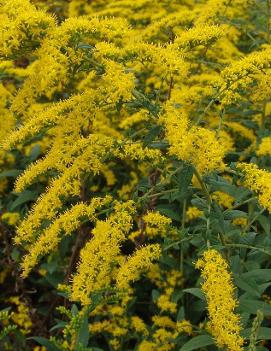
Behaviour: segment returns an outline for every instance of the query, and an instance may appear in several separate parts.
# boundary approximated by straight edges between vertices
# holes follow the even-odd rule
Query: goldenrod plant
[[[0,285],[0,351],[202,351],[268,351],[271,346],[271,232],[271,0],[0,0]]]

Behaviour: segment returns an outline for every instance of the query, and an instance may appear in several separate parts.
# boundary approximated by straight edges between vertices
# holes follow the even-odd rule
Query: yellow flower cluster
[[[135,281],[144,270],[149,270],[153,261],[158,260],[161,254],[160,248],[158,244],[148,245],[137,250],[134,255],[128,258],[126,262],[121,265],[117,274],[117,282],[116,286],[121,289],[124,289],[129,286],[129,283]]]
[[[23,334],[28,334],[31,332],[32,326],[32,322],[30,316],[30,311],[28,306],[22,301],[20,299],[18,296],[14,296],[9,298],[9,302],[15,306],[15,311],[11,313],[11,318],[15,324],[17,324],[19,328]]]
[[[223,98],[223,103],[231,103],[235,100],[241,99],[242,98],[239,92],[243,89],[247,89],[247,87],[251,87],[254,82],[255,87],[250,89],[254,92],[254,98],[262,100],[268,95],[269,91],[268,82],[263,83],[262,79],[263,71],[271,67],[271,63],[270,56],[271,49],[268,45],[266,48],[258,52],[253,52],[245,57],[241,60],[233,63],[222,72],[223,83],[221,85],[220,89],[220,93]],[[258,96],[260,93],[260,97]]]
[[[271,156],[271,137],[264,137],[261,141],[261,142],[256,152],[258,156]]]
[[[186,215],[185,216],[187,221],[191,221],[199,217],[204,213],[196,207],[195,206],[191,206],[189,207],[188,207],[186,211]]]
[[[0,55],[6,57],[16,54],[21,54],[20,50],[28,52],[28,42],[32,41],[36,47],[40,45],[41,41],[45,38],[55,25],[55,21],[54,17],[42,11],[37,10],[28,0],[12,0],[8,1],[0,1],[0,20],[1,24],[0,35]]]
[[[153,316],[152,320],[153,324],[156,329],[152,336],[152,340],[143,340],[139,346],[139,350],[145,351],[150,350],[169,351],[174,349],[174,344],[172,341],[177,338],[179,334],[183,334],[192,335],[192,325],[188,320],[184,320],[175,322],[169,317],[165,316]]]
[[[165,126],[168,140],[170,144],[170,148],[169,150],[170,154],[175,155],[180,159],[193,164],[200,173],[207,173],[216,170],[223,170],[225,166],[223,159],[227,150],[227,148],[223,144],[223,140],[218,139],[215,132],[206,128],[198,127],[195,126],[189,127],[189,121],[185,113],[181,110],[174,109],[171,105],[167,109],[165,114],[160,117],[161,121]]]
[[[232,222],[234,225],[240,226],[244,228],[248,223],[248,222],[247,218],[241,217],[237,217],[239,218],[235,218]]]
[[[147,214],[143,216],[143,220],[145,224],[145,234],[151,238],[154,237],[158,235],[162,236],[166,236],[167,234],[167,230],[172,222],[172,220],[162,215],[158,212],[148,212]]]
[[[37,261],[42,257],[56,249],[61,239],[61,235],[70,235],[74,231],[80,227],[81,222],[84,217],[90,221],[94,221],[96,217],[94,212],[111,202],[111,197],[109,196],[104,198],[93,198],[90,204],[80,203],[73,206],[72,208],[61,214],[56,218],[54,222],[41,233],[34,243],[28,247],[28,252],[22,263],[23,272],[23,276],[27,276],[32,268],[36,265]],[[18,236],[16,238],[17,244],[25,240],[27,238]]]
[[[214,200],[220,205],[226,208],[231,208],[233,205],[235,199],[234,198],[234,197],[224,192],[220,191],[217,191],[213,193],[212,194],[211,196],[213,200]]]
[[[265,170],[258,168],[257,164],[249,163],[251,164],[243,163],[238,163],[238,169],[243,173],[244,177],[243,184],[258,195],[259,203],[271,213],[271,204],[270,200],[271,194],[271,173]]]
[[[133,203],[131,201],[121,204],[119,203],[115,204],[115,212],[105,221],[97,221],[95,228],[92,231],[92,236],[85,246],[82,250],[77,272],[73,277],[72,286],[72,299],[81,301],[85,305],[89,304],[91,300],[90,294],[110,286],[112,276],[111,273],[114,263],[117,264],[117,259],[120,254],[120,247],[121,243],[125,238],[125,234],[131,229],[132,219],[132,215],[134,211]],[[122,275],[121,271],[125,271],[126,266],[120,269],[120,276]],[[136,272],[132,272],[133,276],[131,276],[132,281],[135,277]]]
[[[202,289],[206,295],[208,310],[210,321],[210,331],[215,338],[218,347],[226,347],[230,351],[239,351],[243,350],[243,345],[244,341],[240,334],[241,329],[240,318],[234,311],[237,305],[237,301],[234,295],[234,288],[231,275],[228,270],[228,264],[218,251],[210,249],[204,252],[203,257],[198,260],[196,264],[196,268],[200,269],[203,280]]]
[[[16,213],[7,212],[5,213],[1,216],[1,218],[2,220],[12,226],[16,226],[16,225],[20,219],[20,214],[15,212]]]
[[[165,278],[163,276],[160,272],[158,275],[157,280],[154,275],[152,278],[152,271],[150,271],[150,278],[153,279],[158,286],[163,289],[162,293],[158,298],[156,303],[161,312],[176,313],[177,309],[177,303],[173,301],[172,302],[172,297],[176,288],[180,287],[182,284],[182,273],[176,270],[171,270]],[[163,281],[159,280],[163,278]]]

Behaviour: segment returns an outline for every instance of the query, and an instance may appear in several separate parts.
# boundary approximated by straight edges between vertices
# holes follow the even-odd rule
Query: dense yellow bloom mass
[[[23,334],[29,334],[31,330],[33,325],[29,314],[29,308],[25,302],[21,301],[19,297],[18,296],[14,296],[9,298],[9,301],[16,307],[15,311],[11,313],[11,319],[18,325],[20,329]]]
[[[165,115],[160,116],[161,122],[165,124],[167,138],[170,144],[170,148],[169,151],[171,155],[175,155],[180,159],[191,163],[202,173],[207,173],[216,170],[221,170],[225,167],[223,159],[227,150],[226,146],[223,144],[223,140],[219,140],[215,132],[206,128],[192,126],[191,127],[187,116],[184,111],[175,109],[171,106],[168,106]]]
[[[263,100],[269,91],[268,84],[263,84],[263,87],[257,91],[258,85],[262,84],[261,79],[265,72],[271,65],[270,55],[271,49],[269,45],[267,45],[266,48],[258,52],[253,52],[239,61],[235,62],[230,66],[226,68],[222,73],[223,82],[220,88],[220,93],[223,98],[224,103],[232,102],[235,100],[241,99],[242,97],[239,92],[246,88],[250,86],[254,83],[254,92],[256,89],[257,96],[261,91],[261,95],[260,99]]]
[[[250,164],[242,163],[238,163],[238,167],[244,176],[243,184],[247,187],[253,191],[258,195],[259,203],[271,213],[271,200],[270,202],[271,194],[271,173],[265,170],[261,169],[255,164],[251,163]]]
[[[55,250],[57,246],[61,240],[61,234],[69,235],[75,230],[80,227],[81,222],[82,218],[86,218],[90,221],[95,221],[95,211],[99,210],[103,206],[107,204],[112,200],[110,196],[103,198],[93,198],[89,205],[82,203],[77,204],[62,214],[60,214],[58,218],[56,218],[54,222],[42,232],[33,244],[29,246],[28,253],[25,257],[22,263],[23,273],[24,276],[27,276],[32,268],[36,265],[37,261],[43,256]],[[15,240],[19,243],[21,238],[17,236]],[[23,237],[22,240],[26,240]]]
[[[114,263],[117,264],[117,258],[120,253],[120,244],[125,238],[125,234],[131,229],[132,216],[134,210],[132,202],[127,202],[127,203],[115,205],[115,212],[105,221],[98,221],[95,228],[92,231],[92,237],[81,251],[81,258],[77,274],[73,277],[72,288],[72,299],[81,301],[84,304],[89,304],[91,300],[90,294],[105,288],[109,286],[111,281],[111,273]],[[137,278],[133,276],[132,279]]]
[[[271,156],[271,137],[264,137],[261,141],[261,142],[256,153],[257,153],[258,156]]]
[[[134,255],[128,258],[126,262],[121,265],[117,274],[117,288],[124,289],[129,286],[129,283],[135,281],[144,270],[149,270],[153,261],[159,259],[161,252],[159,245],[155,244],[156,245],[149,245],[142,248],[138,249]]]
[[[37,10],[28,0],[9,0],[9,1],[0,1],[0,20],[1,24],[0,35],[0,56],[6,57],[13,54],[17,54],[20,55],[20,50],[24,50],[28,51],[27,44],[29,40],[32,40],[37,47],[43,39],[47,36],[49,31],[55,26],[55,19],[51,16],[42,11]]]
[[[243,345],[244,341],[240,334],[241,329],[240,318],[234,311],[237,305],[237,301],[234,295],[234,287],[232,282],[232,278],[228,270],[228,264],[218,251],[210,249],[204,252],[203,257],[198,260],[196,264],[196,268],[200,269],[203,280],[202,289],[206,295],[208,310],[210,321],[210,330],[215,339],[218,346],[221,347],[226,347],[230,351],[239,351],[243,350]]]
[[[158,235],[165,236],[166,236],[168,228],[172,222],[172,220],[162,215],[158,212],[148,212],[145,216],[144,214],[143,220],[146,226],[145,230],[146,234],[150,237],[154,237]]]

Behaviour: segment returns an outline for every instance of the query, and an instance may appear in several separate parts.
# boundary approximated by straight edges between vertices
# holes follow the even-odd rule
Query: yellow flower
[[[96,226],[92,231],[93,238],[90,239],[81,251],[80,260],[78,267],[77,272],[73,277],[72,284],[72,292],[71,299],[77,301],[81,301],[82,304],[87,305],[91,303],[91,293],[110,287],[112,270],[114,263],[115,264],[120,253],[120,245],[125,238],[125,234],[131,229],[132,221],[131,215],[134,213],[133,201],[129,201],[123,204],[117,203],[115,205],[114,212],[106,221],[97,221]],[[128,277],[134,279],[138,273],[134,268],[132,277]]]
[[[133,329],[138,333],[140,333],[146,336],[149,334],[148,330],[145,324],[142,319],[137,316],[133,316],[132,318],[131,316],[131,324]]]
[[[175,109],[171,106],[167,104],[165,114],[160,116],[160,121],[165,125],[166,131],[166,135],[170,145],[169,154],[177,156],[178,159],[186,161],[193,164],[199,172],[204,174],[216,170],[223,170],[225,166],[223,158],[224,159],[228,147],[228,143],[223,144],[223,140],[219,139],[214,131],[206,128],[193,126],[189,128],[189,121],[185,112],[181,110]]]
[[[49,226],[44,230],[42,234],[38,237],[34,243],[28,247],[28,253],[24,257],[22,264],[23,272],[23,276],[27,276],[31,270],[36,264],[41,257],[44,256],[54,250],[62,239],[62,235],[69,235],[79,227],[81,222],[82,218],[87,218],[91,221],[95,221],[95,211],[107,204],[111,201],[111,196],[103,198],[92,198],[92,199],[89,205],[83,203],[79,203],[73,206],[73,207],[62,214]],[[16,242],[19,243],[27,238],[17,235]]]
[[[20,214],[16,212],[12,213],[11,212],[7,212],[5,213],[1,216],[2,220],[9,224],[11,226],[15,226],[18,222],[20,219]]]
[[[191,207],[188,207],[186,211],[186,215],[185,216],[187,221],[191,221],[199,217],[203,214],[203,211],[199,210],[198,208],[194,206],[189,206]]]
[[[171,219],[166,217],[162,215],[158,212],[149,212],[143,216],[143,220],[146,226],[145,231],[148,237],[154,237],[158,235],[165,236],[167,233],[168,228],[172,221]]]
[[[140,343],[140,344],[138,348],[138,351],[153,351],[157,350],[156,345],[155,343],[150,341],[144,340]]]
[[[172,288],[167,288],[166,290],[165,288],[165,293],[160,295],[157,301],[157,305],[160,309],[163,312],[167,311],[172,313],[176,313],[177,309],[177,305],[176,303],[171,301],[172,293],[173,295],[174,289]]]
[[[32,326],[32,321],[30,317],[30,311],[28,306],[16,296],[12,297],[10,297],[9,300],[12,304],[16,306],[16,310],[11,314],[11,318],[14,323],[19,326],[20,329],[22,333],[27,335],[31,332]]]
[[[264,137],[261,141],[261,142],[256,153],[259,156],[271,156],[271,137]]]
[[[156,326],[166,328],[175,329],[176,325],[174,321],[167,316],[164,316],[156,315],[152,317],[153,324]]]
[[[224,192],[220,191],[215,191],[211,196],[213,200],[214,200],[220,205],[226,208],[230,208],[232,207],[235,200],[232,196]]]
[[[238,169],[243,173],[244,177],[243,184],[258,195],[259,203],[271,213],[271,173],[263,169],[259,169],[257,165],[252,163],[248,164],[244,163],[238,163]]]
[[[159,259],[161,252],[160,246],[157,244],[152,244],[146,246],[139,249],[121,265],[117,274],[117,287],[120,289],[124,289],[129,287],[129,283],[134,281],[139,278],[140,274],[144,271],[150,269],[153,261]]]
[[[183,321],[178,321],[176,327],[177,331],[180,333],[185,333],[189,335],[192,335],[193,330],[192,323],[191,325],[190,321],[186,320],[181,320]]]
[[[243,227],[247,227],[245,226],[249,223],[248,222],[247,218],[242,217],[238,217],[238,218],[233,219],[232,223],[235,225]]]
[[[208,312],[210,320],[210,330],[216,340],[218,347],[226,347],[230,351],[239,351],[243,350],[243,345],[244,341],[240,334],[241,331],[240,318],[234,311],[238,304],[238,303],[234,295],[234,288],[231,275],[228,270],[228,264],[218,251],[213,249],[209,249],[203,253],[203,257],[198,260],[196,264],[196,268],[200,269],[202,278],[203,278],[202,289],[206,296]]]

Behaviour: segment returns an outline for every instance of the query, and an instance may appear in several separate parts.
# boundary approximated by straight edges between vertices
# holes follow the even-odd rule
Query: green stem
[[[163,247],[163,251],[167,251],[168,250],[176,245],[180,244],[186,241],[188,241],[191,239],[189,238],[185,238],[176,242],[174,242],[170,244],[164,248]]]
[[[151,196],[150,196],[152,192],[155,188],[160,186],[164,184],[166,184],[167,180],[171,178],[171,177],[177,173],[179,173],[177,172],[183,168],[181,167],[179,167],[174,171],[170,173],[161,181],[154,186],[145,194],[141,197],[140,196],[140,201],[145,200],[143,199],[148,198],[150,197],[160,195],[161,193],[154,194]],[[167,192],[177,191],[175,190],[177,189],[170,189],[172,190],[167,190]]]
[[[184,198],[183,204],[182,219],[182,230],[186,229],[185,228],[186,214],[186,212],[187,200],[185,199]]]
[[[270,256],[271,256],[271,252],[269,252],[263,248],[261,248],[249,245],[243,244],[226,244],[226,247],[241,248],[250,249],[254,249],[264,253]]]
[[[228,249],[227,248],[227,243],[226,243],[224,235],[221,233],[219,233],[219,238],[221,242],[221,244],[226,248],[225,252],[226,250],[226,258],[229,263],[230,260],[230,253]]]
[[[210,219],[212,200],[209,191],[200,174],[196,168],[195,166],[194,169],[194,173],[196,177],[199,182],[204,193],[208,202],[208,214],[206,224],[206,244],[209,249],[210,246],[209,236],[210,230]]]
[[[239,204],[237,204],[234,206],[228,209],[223,213],[227,214],[226,213],[236,209],[244,205],[253,201],[257,199],[257,197],[253,197],[251,198],[250,198],[246,200]]]
[[[258,310],[255,318],[252,325],[252,331],[250,337],[249,351],[256,351],[257,349],[256,344],[257,346],[257,339],[259,332],[259,330],[264,318],[263,312],[260,310]]]
[[[267,10],[267,41],[269,44],[270,40],[270,22],[271,6],[271,2],[270,0],[266,0]]]
[[[184,231],[185,227],[186,215],[186,211],[187,201],[188,200],[184,199],[183,204],[182,221],[182,234]],[[181,243],[180,248],[180,271],[183,272],[184,270],[184,257],[183,246]]]
[[[263,107],[261,115],[261,123],[260,128],[261,132],[263,132],[265,128],[266,116],[266,105],[267,103],[266,98],[263,105]]]
[[[202,189],[210,205],[212,202],[212,200],[209,192],[207,187],[202,178],[200,174],[196,168],[195,166],[194,169],[194,173],[196,177],[199,182]]]
[[[259,213],[257,213],[247,225],[244,229],[244,233],[248,232],[246,231],[249,230],[251,226],[258,218],[265,210],[266,209],[262,209]]]
[[[175,192],[179,190],[178,188],[173,188],[175,189],[166,190],[156,193],[150,194],[146,193],[144,196],[140,197],[140,200],[148,198],[150,198],[154,197],[159,196],[170,193]]]
[[[223,108],[224,109],[220,112],[219,117],[220,117],[219,124],[217,131],[217,133],[218,137],[220,133],[222,128],[225,114],[225,109]]]

